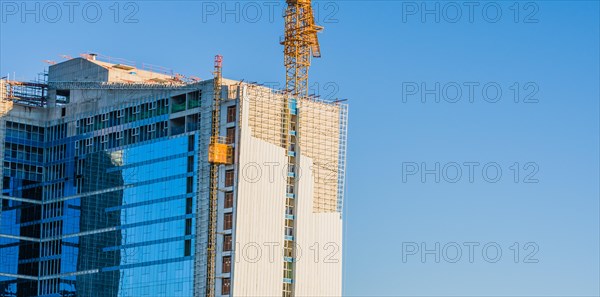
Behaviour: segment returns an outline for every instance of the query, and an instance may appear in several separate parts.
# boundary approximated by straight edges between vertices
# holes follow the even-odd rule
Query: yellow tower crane
[[[284,117],[282,125],[284,132],[282,139],[283,145],[287,153],[287,164],[288,172],[286,192],[286,207],[284,217],[284,256],[282,297],[295,297],[296,253],[296,239],[297,234],[295,218],[298,183],[297,178],[300,154],[299,140],[301,136],[298,130],[300,126],[298,107],[300,101],[308,97],[309,85],[307,80],[312,57],[320,58],[321,54],[317,33],[324,29],[316,25],[310,0],[286,0],[285,25],[284,39],[282,43],[284,47],[284,62],[286,70],[286,94],[284,106]]]
[[[323,26],[316,26],[312,7],[311,0],[286,0],[287,6],[285,14],[285,25],[284,40],[281,42],[284,46],[284,62],[286,70],[286,90],[296,97],[304,97],[308,95],[308,71],[311,64],[311,57],[317,58],[321,57],[320,47],[317,33],[323,30]]]

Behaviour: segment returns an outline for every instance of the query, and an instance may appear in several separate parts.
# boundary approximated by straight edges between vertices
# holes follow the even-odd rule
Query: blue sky
[[[318,1],[318,22],[326,28],[320,36],[323,57],[312,64],[311,81],[322,96],[350,99],[350,115],[347,190],[345,214],[344,294],[348,296],[599,296],[599,284],[599,134],[599,3],[593,1],[503,2],[476,2],[472,16],[466,3],[387,1]],[[28,81],[47,66],[42,60],[61,60],[60,54],[75,56],[87,50],[135,61],[165,66],[184,74],[210,79],[214,54],[224,55],[224,77],[259,82],[282,82],[284,78],[282,47],[278,42],[284,28],[281,17],[282,2],[229,2],[160,1],[124,3],[96,2],[102,11],[95,24],[93,7],[83,14],[84,1],[74,8],[73,22],[69,22],[69,10],[59,1],[63,13],[59,16],[42,1],[38,12],[23,18],[8,1],[2,1],[0,72]],[[440,244],[440,263],[436,263],[433,254],[421,259],[423,242],[428,250]],[[421,180],[422,169],[433,170],[438,162],[440,183],[433,173]],[[467,245],[476,242],[473,263],[469,261]],[[462,256],[453,264],[455,246],[462,246]],[[439,22],[434,14],[422,15],[423,9],[435,10],[438,4]],[[472,183],[465,164],[475,164]],[[494,263],[494,251],[499,247],[503,255]],[[521,251],[515,264],[515,242]],[[413,254],[407,248],[416,246],[420,249]],[[487,245],[489,253],[484,257],[481,250]],[[503,174],[496,179],[495,172],[499,167]],[[234,12],[225,15],[223,6]],[[462,175],[456,176],[457,163]],[[482,168],[489,169],[484,179]]]

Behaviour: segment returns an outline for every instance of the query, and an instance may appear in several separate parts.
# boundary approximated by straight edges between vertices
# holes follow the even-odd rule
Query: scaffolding
[[[10,101],[26,105],[42,107],[46,107],[48,96],[48,85],[43,83],[25,82],[6,80],[1,80],[0,87],[0,100],[5,101]]]
[[[127,90],[166,90],[164,89],[173,90],[193,90],[198,89],[200,83],[176,83],[172,82],[168,83],[152,83],[148,82],[142,83],[133,83],[111,82],[84,82],[66,81],[64,82],[49,82],[47,86],[51,89],[62,90],[91,90],[104,89]]]
[[[8,101],[7,95],[7,91],[6,80],[2,79],[0,79],[0,102],[2,105],[3,107],[4,103],[4,102]]]
[[[347,109],[345,104],[306,99],[300,100],[298,105],[300,121],[299,132],[301,136],[299,143],[302,155],[310,158],[314,161],[312,171],[314,183],[313,211],[317,213],[326,213],[340,211],[343,200],[343,192],[339,193],[340,182],[344,180],[344,173],[340,164],[345,164],[346,135],[340,132],[346,130],[346,122],[342,123],[342,119],[347,118]]]
[[[299,145],[301,155],[311,158],[313,162],[313,168],[300,168],[303,174],[301,178],[312,178],[314,182],[313,212],[317,213],[342,212],[344,189],[348,110],[347,104],[341,101],[324,100],[313,97],[297,100],[298,120],[298,127],[288,126],[295,123],[288,122],[286,114],[289,110],[286,107],[286,94],[263,86],[247,84],[249,112],[248,117],[252,135],[254,137],[279,146],[285,149],[289,130],[296,131],[300,136],[297,141]],[[308,177],[309,169],[312,169],[313,175]]]

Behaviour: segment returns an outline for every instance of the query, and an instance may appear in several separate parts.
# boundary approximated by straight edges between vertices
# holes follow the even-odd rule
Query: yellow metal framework
[[[206,296],[211,297],[215,296],[215,277],[216,257],[217,215],[219,179],[218,178],[220,165],[232,163],[232,149],[220,135],[220,108],[222,84],[222,56],[218,55],[215,58],[213,90],[214,102],[212,113],[212,131],[211,142],[209,146],[209,162],[211,163],[210,178],[209,237],[208,235],[207,260],[207,275]]]
[[[286,90],[296,97],[304,97],[308,95],[308,71],[311,64],[311,56],[317,58],[321,57],[320,47],[317,34],[324,29],[315,24],[314,16],[310,0],[287,0],[287,6],[285,14],[285,26],[284,39],[282,43],[284,46],[284,62],[286,70]]]
[[[314,16],[310,0],[287,0],[287,6],[285,14],[285,28],[283,44],[284,48],[284,62],[286,70],[286,94],[284,104],[283,130],[284,134],[282,141],[287,153],[287,163],[288,170],[286,199],[284,247],[283,283],[282,297],[290,297],[295,295],[295,269],[296,263],[295,238],[296,234],[295,223],[297,188],[296,169],[299,164],[299,150],[298,146],[300,137],[299,132],[298,104],[308,96],[308,74],[312,57],[321,57],[320,47],[317,35],[323,28],[315,24]]]

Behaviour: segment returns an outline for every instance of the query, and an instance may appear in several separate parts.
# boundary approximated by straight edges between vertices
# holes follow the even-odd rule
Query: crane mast
[[[316,25],[310,0],[286,0],[287,6],[284,16],[285,20],[285,26],[284,39],[282,43],[284,46],[284,62],[286,70],[286,91],[297,97],[304,97],[308,95],[308,73],[311,63],[311,56],[317,58],[321,57],[320,47],[317,33],[323,30],[324,28]]]
[[[296,275],[296,239],[297,234],[295,217],[297,213],[296,206],[298,183],[297,179],[300,162],[300,139],[298,106],[302,99],[307,98],[309,89],[308,76],[312,57],[321,57],[320,47],[317,35],[323,28],[315,24],[314,16],[310,0],[287,0],[286,3],[284,40],[281,42],[284,46],[284,63],[286,70],[286,94],[284,104],[283,131],[282,141],[286,152],[288,174],[286,182],[286,189],[284,223],[284,245],[283,278],[282,297],[295,297]]]

